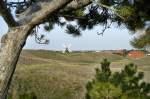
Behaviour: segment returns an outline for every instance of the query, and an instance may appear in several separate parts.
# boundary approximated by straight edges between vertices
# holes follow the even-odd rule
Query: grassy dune
[[[113,70],[120,70],[120,68],[123,68],[124,64],[128,63],[133,62],[139,65],[139,69],[145,71],[146,77],[144,78],[148,81],[150,81],[150,79],[148,75],[150,70],[150,60],[149,62],[150,57],[146,57],[141,59],[133,59],[125,58],[120,56],[102,52],[98,53],[91,52],[79,53],[63,54],[60,52],[55,52],[43,50],[35,50],[37,51],[30,50],[26,50],[22,52],[13,80],[10,91],[10,99],[31,99],[33,98],[29,98],[32,96],[36,97],[34,99],[84,99],[85,90],[85,86],[88,81],[93,77],[95,72],[94,69],[99,66],[99,65],[103,58],[107,58],[108,60],[112,62],[111,66]],[[24,98],[24,96],[28,97]]]

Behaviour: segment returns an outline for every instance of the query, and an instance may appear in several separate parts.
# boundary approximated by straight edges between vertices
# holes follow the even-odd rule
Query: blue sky
[[[117,27],[113,25],[111,28],[105,31],[104,36],[100,36],[96,33],[102,30],[102,27],[100,26],[98,26],[92,30],[87,30],[83,32],[82,31],[82,36],[78,37],[74,37],[65,33],[65,29],[61,29],[60,27],[55,26],[55,29],[48,33],[47,33],[42,29],[39,30],[39,32],[45,34],[46,36],[50,41],[51,42],[47,45],[42,45],[38,44],[34,41],[34,37],[32,37],[30,36],[27,41],[26,46],[23,48],[28,49],[39,49],[56,50],[62,50],[63,48],[62,44],[71,44],[71,50],[102,50],[119,49],[132,49],[132,48],[129,43],[133,36],[129,34],[129,31],[124,28],[115,28]],[[0,19],[0,37],[7,32],[8,29],[6,24],[2,18],[1,16]]]

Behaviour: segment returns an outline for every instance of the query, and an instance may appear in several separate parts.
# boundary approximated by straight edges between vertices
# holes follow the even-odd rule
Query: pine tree
[[[120,72],[117,72],[111,73],[109,65],[111,64],[109,63],[105,58],[101,64],[101,69],[96,69],[96,74],[95,79],[87,84],[87,91],[86,98],[89,99],[149,99],[150,97],[148,94],[149,94],[150,90],[150,84],[143,81],[144,74],[142,73],[144,72],[138,72],[137,70],[137,66],[133,65],[135,64],[130,64],[126,65],[124,69]]]
[[[96,71],[95,80],[94,78],[92,82],[88,82],[87,87],[87,91],[86,98],[89,99],[120,99],[121,93],[121,92],[120,88],[111,83],[111,71],[109,65],[110,67],[110,62],[107,61],[107,59],[104,59],[102,63],[101,61],[101,69],[97,68]]]

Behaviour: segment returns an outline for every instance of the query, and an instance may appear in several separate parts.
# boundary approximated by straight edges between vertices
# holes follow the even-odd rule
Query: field
[[[100,62],[104,59],[102,58],[107,58],[111,63],[111,68],[113,71],[117,71],[124,67],[124,65],[130,63],[134,63],[138,66],[139,70],[140,71],[144,71],[145,75],[145,79],[143,80],[150,82],[150,75],[149,77],[150,69],[150,56],[145,57],[140,59],[135,59],[127,58],[109,53],[103,52],[95,53],[97,52],[75,52],[68,54],[64,54],[60,52],[49,51],[45,50],[24,50],[22,53],[14,76],[10,91],[10,99],[83,99],[86,91],[85,88],[86,83],[91,80],[94,76],[95,70],[95,68],[100,67]],[[34,98],[29,97],[34,96]]]

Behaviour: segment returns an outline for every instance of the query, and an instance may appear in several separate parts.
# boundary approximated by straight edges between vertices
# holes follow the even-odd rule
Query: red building
[[[127,54],[128,57],[135,58],[141,58],[145,56],[147,54],[143,51],[137,50],[131,50],[133,51],[129,51]]]

